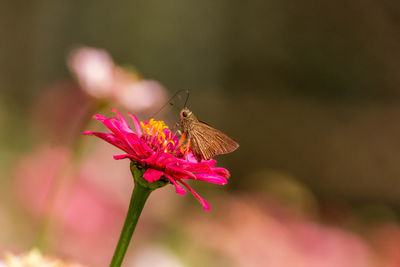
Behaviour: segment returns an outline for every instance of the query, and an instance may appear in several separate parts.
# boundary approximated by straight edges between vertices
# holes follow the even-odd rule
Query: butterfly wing
[[[191,130],[188,132],[189,136],[188,137],[190,146],[193,153],[198,162],[202,159],[208,160],[216,155],[229,153],[235,151],[240,145],[234,140],[225,134],[201,121],[195,121],[192,125]]]

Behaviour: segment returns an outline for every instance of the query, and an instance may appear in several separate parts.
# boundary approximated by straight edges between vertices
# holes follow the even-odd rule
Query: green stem
[[[121,266],[123,260],[131,239],[137,223],[142,210],[147,199],[151,192],[151,190],[140,185],[140,184],[136,183],[133,191],[129,208],[121,234],[111,262],[110,267]]]
[[[167,183],[163,181],[158,181],[151,183],[149,183],[142,178],[144,171],[143,169],[139,169],[133,164],[131,164],[131,169],[135,184],[131,198],[130,204],[123,228],[121,232],[120,237],[111,262],[109,267],[117,267],[121,266],[123,260],[130,242],[137,223],[145,203],[151,192],[157,188],[164,186]]]

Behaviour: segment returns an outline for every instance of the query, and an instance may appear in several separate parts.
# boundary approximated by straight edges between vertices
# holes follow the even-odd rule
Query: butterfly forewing
[[[200,121],[193,121],[191,125],[191,129],[188,133],[188,137],[190,144],[191,149],[197,160],[199,161],[202,159],[208,160],[216,155],[229,153],[234,151],[239,147],[238,143],[228,136],[220,131]]]

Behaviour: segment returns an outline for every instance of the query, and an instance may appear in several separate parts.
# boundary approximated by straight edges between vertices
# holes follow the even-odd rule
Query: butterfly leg
[[[181,132],[182,131],[178,130],[179,131],[181,136],[179,140],[179,145],[181,148],[181,150],[184,155],[186,159],[187,161],[188,159],[188,154],[190,147],[190,139],[188,139],[186,134]]]
[[[183,146],[187,139],[186,134],[181,132],[182,131],[178,130],[180,133],[179,146]]]
[[[172,128],[171,131],[174,132],[177,127],[180,126],[180,122],[176,122]],[[180,132],[180,130],[177,130],[177,132]]]
[[[187,161],[188,161],[188,157],[190,146],[190,140],[189,138],[186,146],[185,154],[186,160]]]

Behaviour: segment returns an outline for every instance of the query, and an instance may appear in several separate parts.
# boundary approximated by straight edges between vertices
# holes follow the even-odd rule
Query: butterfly
[[[240,146],[237,142],[222,132],[214,128],[206,123],[199,120],[198,121],[197,117],[186,107],[181,110],[180,115],[180,122],[182,131],[182,135],[181,139],[186,140],[189,148],[192,152],[198,162],[199,162],[203,159],[208,160],[216,155],[229,153],[234,151]]]

